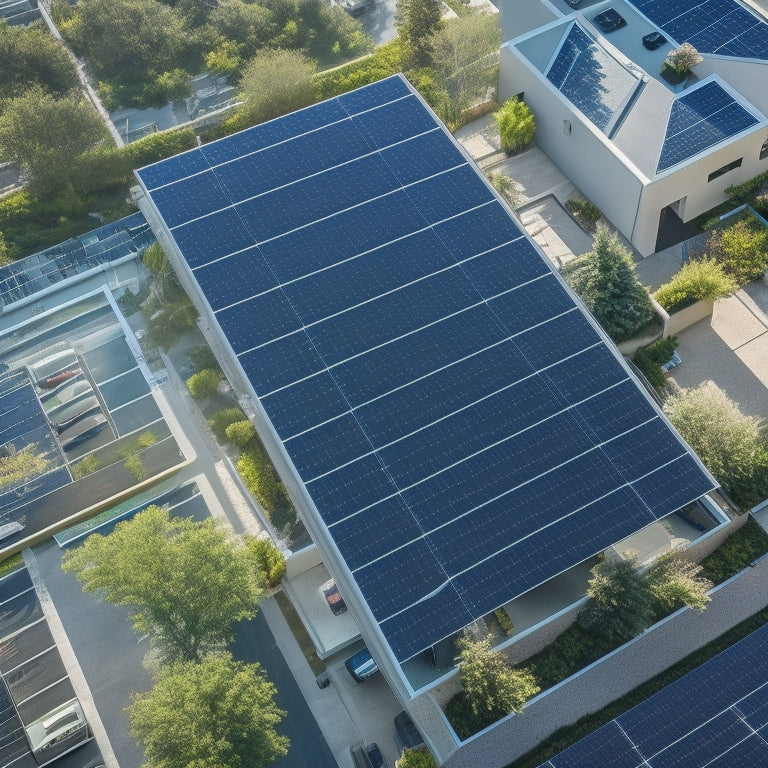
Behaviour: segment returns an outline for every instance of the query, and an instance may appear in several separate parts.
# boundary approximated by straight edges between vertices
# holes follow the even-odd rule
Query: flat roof
[[[266,413],[316,511],[321,550],[341,557],[397,660],[401,662],[535,586],[704,494],[716,484],[628,371],[621,358],[462,149],[402,76],[395,76],[137,171],[136,176],[200,292],[201,305],[228,343],[233,357]]]

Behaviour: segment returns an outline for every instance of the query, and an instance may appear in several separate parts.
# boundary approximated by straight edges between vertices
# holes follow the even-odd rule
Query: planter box
[[[682,73],[665,63],[660,70],[660,75],[664,80],[672,85],[678,85],[687,79],[689,72],[687,71]]]
[[[714,299],[705,299],[683,309],[669,315],[664,324],[663,337],[667,337],[678,333],[696,322],[712,315],[714,303]]]

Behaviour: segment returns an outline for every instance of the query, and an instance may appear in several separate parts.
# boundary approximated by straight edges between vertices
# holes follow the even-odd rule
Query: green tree
[[[86,592],[96,593],[108,602],[129,607],[135,630],[141,634],[148,634],[162,655],[170,660],[200,661],[207,651],[220,647],[233,639],[232,627],[235,622],[254,617],[261,591],[252,559],[246,549],[236,546],[227,534],[211,518],[200,522],[170,517],[167,509],[151,506],[128,521],[119,523],[109,536],[93,534],[79,547],[66,553],[62,562],[63,571],[77,576]]]
[[[212,395],[216,392],[219,384],[222,378],[220,372],[212,369],[205,369],[192,375],[186,382],[189,392],[194,399],[203,399]]]
[[[128,712],[131,735],[140,741],[144,748],[146,757],[145,768],[261,768],[288,753],[289,740],[276,730],[286,713],[275,704],[276,687],[264,677],[260,664],[248,664],[234,661],[229,653],[207,657],[201,663],[177,662],[159,671],[153,688],[148,693],[134,694]]]
[[[452,107],[451,122],[457,122],[462,112],[478,102],[482,102],[495,87],[498,74],[498,58],[500,33],[498,20],[494,14],[476,13],[458,17],[442,24],[430,39],[436,83],[447,95]]]
[[[286,562],[284,556],[269,537],[259,538],[249,535],[244,537],[244,542],[252,556],[265,583],[270,587],[276,587],[285,574],[286,570]]]
[[[244,68],[240,84],[241,96],[244,102],[240,115],[251,124],[257,124],[312,104],[315,98],[313,81],[315,66],[299,52],[283,50],[272,50],[258,54]]]
[[[602,224],[598,224],[592,252],[571,261],[563,268],[562,273],[567,282],[581,298],[604,329],[617,343],[632,337],[654,317],[654,310],[648,293],[639,282],[635,274],[629,253],[619,240],[618,235]]]
[[[231,41],[219,41],[217,45],[205,55],[205,65],[207,70],[217,75],[229,76],[237,72],[241,64],[241,59],[239,53],[239,46],[235,43]]]
[[[643,578],[636,569],[634,560],[619,560],[615,562],[603,560],[591,569],[592,576],[587,591],[589,601],[578,617],[579,624],[584,628],[605,636],[617,643],[628,641],[649,626],[653,617],[653,607],[650,595]]]
[[[540,690],[535,680],[529,671],[512,667],[502,652],[494,650],[491,646],[491,639],[475,640],[466,635],[458,640],[457,646],[459,650],[459,675],[462,689],[474,714],[482,724],[490,724],[513,712],[522,713],[524,703]]]
[[[0,232],[0,266],[8,265],[11,261],[9,250],[4,236],[2,232]]]
[[[258,438],[254,438],[248,447],[244,449],[236,465],[237,470],[248,490],[262,507],[273,526],[281,532],[296,522],[296,512],[279,477],[264,448]]]
[[[661,556],[652,564],[645,577],[647,586],[655,605],[656,614],[662,617],[683,606],[703,611],[711,599],[707,593],[713,585],[710,580],[702,576],[702,566],[677,553],[673,552]]]
[[[493,115],[498,128],[502,150],[508,153],[517,153],[526,149],[532,144],[536,128],[535,119],[532,112],[524,102],[516,98],[507,100]]]
[[[0,20],[0,71],[3,75],[0,79],[0,102],[10,98],[23,95],[29,88],[35,85],[55,96],[64,96],[80,84],[74,64],[61,42],[53,38],[45,29],[33,27],[10,27],[4,20]]]
[[[36,85],[21,95],[6,101],[0,120],[0,154],[6,159],[16,160],[27,170],[32,188],[39,193],[52,193],[66,187],[78,157],[106,136],[106,130],[94,108],[75,92],[62,97],[53,97]]]
[[[724,229],[713,230],[707,243],[707,251],[740,286],[762,277],[768,267],[768,229],[752,217],[741,219],[731,226]]]
[[[238,65],[233,72],[239,68],[240,61],[250,59],[273,39],[278,31],[274,21],[274,14],[261,3],[247,3],[242,0],[221,0],[210,14],[210,25],[217,33],[221,41],[215,50],[228,58],[231,66],[233,56],[238,59]]]
[[[664,284],[654,293],[654,297],[663,308],[669,312],[675,312],[698,301],[706,299],[716,299],[727,295],[735,290],[737,286],[734,280],[726,274],[721,264],[711,258],[689,260],[668,282]]]
[[[413,749],[406,748],[403,752],[402,755],[395,763],[395,768],[438,768],[436,760],[425,747],[420,747]]]
[[[32,443],[17,451],[12,450],[13,446],[4,446],[2,450],[4,455],[0,455],[0,488],[17,484],[45,472],[51,463],[46,454],[37,452],[37,445]]]
[[[226,438],[226,429],[232,424],[246,419],[244,412],[238,407],[233,407],[214,412],[208,419],[208,424],[217,440],[223,442]]]
[[[230,424],[225,431],[226,436],[232,443],[238,447],[243,448],[255,437],[256,431],[254,426],[251,421],[246,419]]]
[[[750,508],[768,496],[768,442],[762,420],[742,413],[737,404],[712,382],[705,382],[697,388],[680,390],[665,401],[664,410],[668,418],[734,500],[744,508]]]
[[[400,38],[409,46],[412,56],[414,65],[419,67],[427,66],[432,62],[433,50],[433,37],[442,26],[442,3],[438,0],[398,0],[396,7],[395,24]]]

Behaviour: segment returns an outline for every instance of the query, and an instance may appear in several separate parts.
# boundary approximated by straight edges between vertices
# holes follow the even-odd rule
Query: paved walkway
[[[727,393],[730,398],[739,404],[743,412],[768,420],[768,285],[759,280],[738,291],[732,296],[716,301],[712,318],[704,319],[678,334],[678,351],[684,363],[672,370],[672,377],[681,387],[695,387],[706,381],[712,381]]]

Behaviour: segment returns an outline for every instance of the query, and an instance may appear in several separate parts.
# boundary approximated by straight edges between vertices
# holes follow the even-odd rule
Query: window
[[[709,174],[708,179],[708,183],[718,178],[728,172],[732,170],[741,166],[743,158],[738,159],[724,166]]]
[[[768,137],[762,145],[759,156],[759,160],[762,160],[768,157]]]

